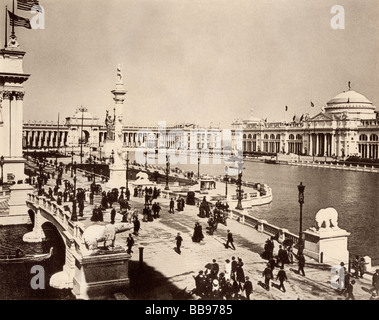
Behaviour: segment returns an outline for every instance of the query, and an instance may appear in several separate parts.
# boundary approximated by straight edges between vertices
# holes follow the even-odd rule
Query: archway
[[[56,227],[50,222],[45,222],[41,226],[46,238],[43,243],[44,249],[47,252],[53,246],[53,255],[49,261],[48,268],[47,272],[50,276],[55,273],[63,270],[63,267],[65,263],[66,247],[65,243],[62,238],[62,237]]]
[[[87,130],[83,130],[81,134],[81,137],[79,137],[78,144],[87,144],[89,141],[90,134],[89,133]]]
[[[28,212],[28,214],[30,218],[32,226],[32,228],[34,228],[35,222],[35,212],[31,209],[29,209]]]

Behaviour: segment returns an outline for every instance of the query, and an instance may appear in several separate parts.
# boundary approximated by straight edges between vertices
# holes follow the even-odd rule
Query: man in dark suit
[[[300,275],[300,271],[302,275],[305,276],[304,268],[305,264],[305,258],[303,254],[300,254],[298,260],[298,272]]]
[[[250,295],[253,291],[253,286],[251,281],[250,281],[248,276],[246,276],[245,279],[246,279],[243,289],[244,290],[246,294],[246,297],[249,301],[250,299]]]
[[[178,233],[176,239],[175,237],[176,243],[176,247],[178,254],[181,254],[181,249],[180,251],[181,244],[183,240],[181,236],[180,237],[180,233]]]
[[[280,283],[279,290],[282,289],[283,289],[283,292],[286,292],[286,290],[284,286],[284,281],[288,281],[288,279],[286,273],[284,269],[284,266],[282,265],[277,275],[276,280],[278,280],[279,278]]]
[[[169,206],[169,212],[174,214],[174,209],[175,203],[173,199],[174,198],[171,198]]]
[[[372,284],[374,288],[375,291],[376,289],[376,295],[379,295],[379,269],[376,269],[376,271],[372,278]]]
[[[233,241],[233,236],[231,232],[229,231],[231,230],[227,230],[227,241],[225,245],[225,248],[229,248],[229,244],[231,245],[234,250],[235,250],[235,247],[233,242],[234,240]]]

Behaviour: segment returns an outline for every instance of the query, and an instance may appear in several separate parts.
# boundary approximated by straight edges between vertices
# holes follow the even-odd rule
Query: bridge
[[[28,212],[33,223],[33,228],[32,232],[25,234],[23,238],[24,242],[41,242],[46,238],[43,229],[44,224],[48,224],[56,229],[65,247],[65,261],[63,266],[63,270],[53,275],[50,279],[50,286],[59,289],[72,289],[72,293],[79,299],[92,299],[106,296],[110,292],[128,286],[129,282],[128,273],[128,267],[130,256],[122,246],[116,246],[107,250],[88,250],[84,242],[84,234],[86,229],[92,225],[102,225],[105,227],[104,223],[94,223],[90,221],[71,221],[71,212],[67,210],[68,206],[64,202],[61,206],[45,197],[29,193],[26,202],[28,208]],[[132,228],[132,224],[126,224],[116,223],[114,229],[118,232],[125,231]],[[109,241],[104,244],[110,244]]]

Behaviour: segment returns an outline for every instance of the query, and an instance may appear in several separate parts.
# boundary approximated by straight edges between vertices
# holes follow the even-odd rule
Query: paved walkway
[[[257,283],[263,281],[262,274],[267,261],[262,259],[259,254],[263,251],[264,243],[268,236],[238,222],[233,220],[228,220],[228,226],[220,224],[212,237],[206,233],[207,219],[200,219],[197,215],[199,209],[195,206],[185,206],[184,211],[173,214],[168,213],[169,199],[161,198],[157,200],[161,205],[161,218],[156,219],[152,222],[142,222],[142,217],[140,213],[141,227],[139,236],[134,236],[135,242],[131,259],[131,265],[138,266],[139,256],[139,247],[143,247],[143,258],[145,267],[141,270],[131,268],[136,271],[141,282],[140,290],[136,290],[136,285],[126,294],[132,299],[167,299],[178,298],[174,291],[183,293],[183,297],[198,300],[198,296],[184,296],[195,287],[194,276],[215,258],[219,264],[222,273],[225,261],[233,256],[243,258],[245,275],[249,275],[255,291],[250,298],[258,300],[316,300],[336,300],[345,298],[334,291],[330,285],[330,267],[317,263],[308,258],[305,269],[306,276],[301,276],[290,270],[291,267],[297,270],[296,264],[285,267],[290,282],[284,283],[288,292],[284,293],[274,287],[268,292]],[[367,276],[362,279],[358,279],[354,287],[354,293],[357,300],[365,300],[370,299],[371,277]],[[202,224],[205,239],[200,243],[195,243],[191,240],[194,225],[197,220]],[[227,229],[230,229],[234,236],[236,250],[225,249]],[[175,252],[175,237],[179,231],[183,237],[182,252],[181,256]],[[93,206],[86,204],[83,217],[85,224],[97,224],[90,221]],[[117,234],[116,244],[126,247],[126,239],[129,231]],[[132,207],[139,208],[141,214],[144,198],[132,198],[130,202]],[[78,173],[77,187],[89,188],[90,182]],[[104,212],[104,224],[110,223],[110,208]],[[95,196],[95,205],[100,204],[101,196]],[[121,222],[122,215],[116,214],[116,222]],[[48,186],[54,186],[55,181],[50,179]],[[70,171],[62,179],[70,179]],[[275,242],[275,250],[278,249],[279,244]],[[277,275],[277,267],[274,271],[274,278]],[[151,282],[150,286],[141,283]],[[103,185],[103,189],[107,189],[107,185]]]

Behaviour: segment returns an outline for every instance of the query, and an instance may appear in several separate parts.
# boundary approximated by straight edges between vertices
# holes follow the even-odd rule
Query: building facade
[[[306,114],[296,121],[290,122],[269,122],[252,117],[247,120],[237,120],[232,123],[233,128],[243,130],[243,149],[245,153],[254,152],[283,153],[289,153],[316,156],[331,156],[342,157],[355,155],[364,158],[379,159],[378,149],[379,145],[379,118],[375,106],[364,95],[352,90],[348,90],[339,94],[329,101],[319,114],[312,117]]]

